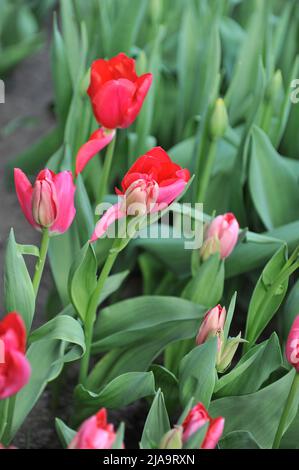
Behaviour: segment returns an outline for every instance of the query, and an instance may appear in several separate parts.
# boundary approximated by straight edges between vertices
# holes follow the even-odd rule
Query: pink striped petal
[[[69,228],[72,223],[75,216],[76,210],[74,206],[74,195],[76,188],[73,182],[73,177],[71,171],[63,171],[54,176],[54,184],[55,184],[58,203],[58,212],[56,220],[50,228],[50,232],[59,233],[63,233]]]
[[[18,168],[14,168],[14,177],[16,192],[21,208],[26,218],[31,225],[35,228],[40,228],[38,224],[34,221],[32,213],[32,195],[33,189],[31,184],[26,175]]]
[[[100,238],[107,230],[110,225],[111,225],[117,220],[121,218],[125,217],[125,213],[121,211],[121,202],[119,202],[108,209],[98,222],[96,225],[95,229],[90,241],[93,242]]]
[[[76,158],[76,176],[82,172],[88,162],[99,152],[104,148],[111,142],[115,135],[115,130],[110,131],[102,127],[94,132],[90,137],[88,141],[80,148]]]

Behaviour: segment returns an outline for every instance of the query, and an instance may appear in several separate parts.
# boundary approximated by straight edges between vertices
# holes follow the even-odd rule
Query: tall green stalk
[[[106,153],[102,172],[99,185],[98,202],[99,203],[103,202],[104,197],[107,193],[109,188],[109,179],[114,153],[116,141],[116,133],[113,139],[108,146]]]

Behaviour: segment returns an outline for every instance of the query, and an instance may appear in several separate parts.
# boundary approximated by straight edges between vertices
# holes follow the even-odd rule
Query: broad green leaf
[[[35,295],[31,280],[23,257],[16,243],[13,230],[11,230],[8,240],[5,256],[4,279],[4,290],[5,308],[6,312],[17,311],[22,317],[26,325],[27,331],[30,331],[35,309]]]
[[[186,406],[190,399],[194,397],[195,402],[201,402],[208,408],[213,392],[216,379],[216,372],[215,368],[216,364],[217,344],[217,338],[213,338],[205,343],[195,348],[187,355],[183,358],[180,365],[179,376],[180,402],[184,406]]]
[[[63,447],[63,448],[67,448],[76,434],[76,431],[67,426],[61,419],[57,418],[55,420],[55,427],[60,441]]]
[[[97,262],[93,247],[92,247],[91,243],[87,242],[80,251],[75,260],[71,268],[68,282],[69,294],[72,303],[84,323],[85,319],[90,299],[96,287],[97,281]]]
[[[131,372],[119,376],[110,382],[101,390],[97,393],[86,389],[83,385],[78,385],[75,391],[75,397],[77,404],[77,412],[76,416],[80,421],[94,413],[102,407],[109,408],[122,408],[142,398],[151,396],[155,394],[155,384],[153,372]]]
[[[160,442],[162,438],[170,429],[170,425],[163,394],[160,390],[158,390],[152,404],[145,423],[141,440],[141,449],[149,449],[158,448]]]
[[[271,448],[280,419],[283,408],[293,380],[295,371],[292,370],[282,378],[274,383],[255,393],[238,397],[234,396],[220,399],[212,402],[209,409],[210,415],[214,417],[222,415],[225,419],[225,425],[223,437],[224,438],[233,431],[246,431],[251,433],[254,439],[261,448]],[[288,424],[294,419],[298,406],[299,397],[297,397],[290,413]]]
[[[278,369],[282,363],[282,357],[280,349],[279,340],[276,334],[272,333],[270,339],[250,349],[241,359],[238,363],[231,371],[220,378],[215,387],[215,396],[218,398],[226,396],[231,396],[244,395],[258,391],[263,384],[270,377],[271,373]]]
[[[220,440],[219,445],[220,449],[260,449],[260,447],[254,439],[251,433],[247,431],[234,431],[229,433],[226,437]]]
[[[282,157],[276,153],[266,134],[256,126],[252,132],[252,141],[249,176],[249,185],[251,194],[256,210],[267,229],[271,229],[289,223],[298,219],[299,215],[299,187],[297,179],[290,170]],[[279,187],[279,197],[277,192]]]
[[[288,283],[288,277],[281,274],[282,270],[286,264],[286,247],[284,244],[276,253],[267,264],[263,270],[252,295],[247,318],[246,333],[245,339],[249,342],[249,345],[245,345],[245,349],[251,344],[255,342],[276,312],[284,298],[287,291]]]
[[[153,364],[150,369],[154,375],[156,388],[161,390],[165,398],[165,402],[167,409],[170,412],[175,411],[178,406],[179,402],[179,393],[178,380],[175,375],[164,367],[157,364]]]

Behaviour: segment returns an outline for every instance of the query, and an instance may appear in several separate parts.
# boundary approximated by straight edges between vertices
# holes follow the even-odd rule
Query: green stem
[[[208,147],[208,153],[202,169],[198,173],[200,179],[199,182],[197,195],[196,200],[198,202],[204,203],[213,168],[216,152],[216,146],[217,140],[210,140]]]
[[[37,296],[42,275],[45,264],[48,249],[49,243],[49,233],[47,229],[44,229],[43,232],[40,249],[40,255],[35,268],[35,273],[33,278],[33,282],[32,282],[35,294]]]
[[[5,399],[1,405],[2,410],[1,411],[2,419],[0,423],[0,442],[2,442],[2,437],[5,431],[7,425],[8,417],[9,399]]]
[[[107,149],[104,162],[103,169],[100,180],[98,199],[98,203],[99,203],[103,202],[104,196],[107,194],[108,190],[108,186],[110,173],[112,164],[115,146],[116,140],[116,134],[113,139],[110,143]]]
[[[98,279],[96,288],[92,295],[88,306],[86,319],[85,324],[85,336],[86,350],[84,355],[81,360],[80,377],[80,383],[85,383],[88,373],[90,357],[92,341],[93,332],[93,328],[96,317],[96,313],[102,291],[106,280],[110,273],[119,252],[115,250],[116,251],[111,251],[103,267],[100,275]]]
[[[288,419],[289,417],[290,411],[295,400],[296,399],[298,399],[299,389],[299,373],[296,373],[296,374],[292,383],[288,397],[281,417],[277,431],[275,437],[273,445],[273,449],[279,449],[280,445],[281,439],[286,428]]]
[[[7,400],[8,404],[7,405],[7,415],[6,424],[4,432],[2,436],[2,442],[4,446],[8,446],[10,444],[11,438],[11,430],[13,422],[13,418],[16,400],[17,395],[14,395]]]

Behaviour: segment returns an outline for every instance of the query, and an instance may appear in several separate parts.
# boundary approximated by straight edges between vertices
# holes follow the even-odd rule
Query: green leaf
[[[155,394],[155,384],[153,372],[131,372],[119,376],[110,382],[101,390],[97,393],[86,389],[83,385],[79,384],[75,390],[75,397],[77,404],[78,411],[76,415],[80,421],[95,412],[102,407],[109,408],[122,408],[144,397],[149,397]]]
[[[68,284],[70,298],[78,314],[84,323],[87,312],[89,302],[92,294],[96,288],[97,280],[97,260],[92,245],[88,242],[87,242],[77,256],[71,268]]]
[[[220,449],[260,449],[260,447],[254,439],[251,433],[247,431],[235,431],[230,433],[224,438],[220,440],[219,445]]]
[[[158,341],[160,337],[168,337],[169,341],[183,338],[194,337],[199,326],[206,308],[197,305],[189,301],[174,297],[160,296],[143,296],[122,301],[103,309],[95,325],[93,349],[94,352],[106,351],[115,348],[147,342]]]
[[[270,260],[264,268],[255,288],[251,299],[247,318],[246,333],[245,339],[250,343],[247,347],[254,343],[275,314],[283,300],[287,291],[288,283],[288,276],[282,276],[281,273],[286,264],[286,253],[287,249],[285,245],[283,245]]]
[[[119,289],[123,283],[127,278],[129,274],[128,270],[109,276],[105,282],[100,298],[100,304],[104,302],[108,297]]]
[[[153,364],[150,369],[153,372],[155,380],[156,388],[161,389],[162,392],[165,398],[166,407],[170,414],[173,410],[174,412],[178,406],[179,402],[179,395],[178,380],[174,374],[161,365]]]
[[[112,446],[112,449],[123,449],[124,435],[125,431],[125,427],[124,423],[121,423],[119,426],[118,431],[117,429],[116,437]]]
[[[292,370],[282,378],[274,383],[255,393],[238,397],[234,396],[220,399],[212,402],[209,409],[209,413],[213,416],[223,416],[225,419],[225,425],[223,439],[230,433],[234,431],[247,431],[251,433],[254,439],[261,448],[271,448],[281,416],[282,411],[293,380],[295,371]],[[294,418],[297,411],[299,396],[291,410],[288,422],[289,425]]]
[[[217,349],[217,338],[211,338],[209,341],[195,348],[187,355],[181,361],[179,373],[179,382],[180,400],[182,405],[186,406],[190,399],[194,397],[195,402],[201,402],[208,408],[213,392],[216,379],[216,373],[215,369]]]
[[[188,283],[183,292],[182,296],[194,302],[208,307],[212,307],[219,302],[223,294],[224,284],[224,263],[220,259],[218,253],[217,255],[212,256],[200,266],[194,277]]]
[[[33,319],[35,308],[35,296],[33,286],[22,255],[16,243],[13,230],[11,230],[8,240],[5,256],[4,279],[4,288],[5,308],[6,312],[17,311],[22,317],[26,325],[27,331],[30,331],[31,324]]]
[[[215,389],[215,396],[218,398],[226,396],[232,396],[243,395],[255,392],[259,390],[263,383],[267,381],[271,374],[282,365],[282,357],[280,349],[279,339],[274,332],[268,340],[252,348],[243,356],[239,362],[231,371],[220,378],[217,383]]]
[[[141,440],[141,449],[149,449],[158,448],[160,442],[162,438],[170,429],[170,425],[163,394],[160,390],[158,390],[152,404],[145,423]]]
[[[75,436],[76,435],[76,431],[67,426],[61,419],[57,418],[55,420],[55,427],[60,441],[63,447],[63,448],[67,448]]]
[[[252,132],[252,144],[249,175],[249,184],[251,196],[254,202],[255,208],[264,224],[269,229],[283,225],[298,219],[299,215],[299,188],[297,179],[284,160],[281,156],[277,154],[266,134],[255,126]],[[279,197],[277,197],[277,190],[279,187]]]
[[[18,249],[20,254],[23,255],[28,255],[38,257],[40,256],[39,248],[33,245],[27,245],[17,244]]]
[[[59,315],[54,318],[33,332],[29,338],[29,344],[39,341],[62,340],[71,344],[72,344],[72,348],[68,350],[66,354],[62,357],[63,362],[69,362],[81,358],[85,351],[85,342],[83,330],[79,322],[70,316],[64,315]]]
[[[83,180],[81,174],[79,174],[76,181],[77,189],[75,194],[76,210],[76,219],[81,242],[85,244],[87,240],[89,240],[94,230],[94,215]]]

